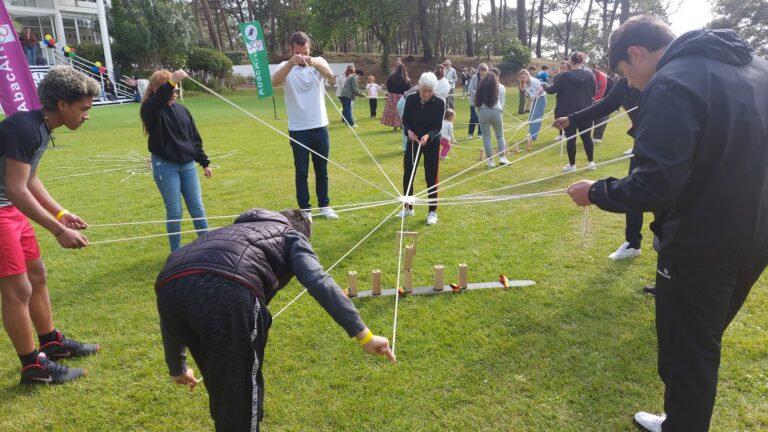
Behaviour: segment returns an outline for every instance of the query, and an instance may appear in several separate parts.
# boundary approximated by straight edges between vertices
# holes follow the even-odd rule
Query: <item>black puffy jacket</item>
[[[733,266],[748,264],[768,251],[768,61],[755,55],[745,42],[730,30],[699,30],[684,34],[669,45],[657,66],[657,71],[641,94],[634,151],[637,166],[628,177],[621,179],[610,178],[596,182],[590,190],[589,199],[600,208],[613,212],[652,211],[656,218],[651,227],[656,236],[654,245],[660,252],[677,258]]]

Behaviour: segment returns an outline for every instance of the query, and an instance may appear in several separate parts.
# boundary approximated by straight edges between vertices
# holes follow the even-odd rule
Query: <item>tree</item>
[[[474,50],[472,34],[471,4],[471,0],[463,0],[464,10],[464,28],[466,40],[466,49],[465,54],[470,57],[474,55]],[[477,0],[479,4],[480,0]]]
[[[418,18],[421,29],[421,37],[423,52],[423,62],[429,62],[434,58],[430,42],[429,21],[428,23],[427,13],[426,0],[418,0]]]
[[[717,18],[707,26],[714,29],[727,28],[733,29],[746,39],[759,55],[764,56],[768,56],[768,4],[763,0],[715,0],[713,3],[713,11]]]
[[[114,41],[112,46],[115,57],[125,70],[136,68],[150,70],[165,67],[179,67],[184,65],[190,46],[197,41],[193,21],[193,16],[186,2],[170,0],[124,0],[113,2],[108,14],[110,34]]]
[[[216,49],[221,50],[221,45],[219,37],[215,27],[214,26],[214,22],[212,17],[208,0],[200,0],[200,4],[201,4],[206,21],[209,33],[209,36],[213,45]]]
[[[517,0],[517,9],[516,13],[517,15],[518,37],[522,44],[528,45],[528,37],[526,33],[526,19],[525,4],[525,0]]]

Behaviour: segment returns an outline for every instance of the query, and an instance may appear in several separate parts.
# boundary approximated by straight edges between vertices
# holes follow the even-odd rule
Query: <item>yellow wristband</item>
[[[170,79],[169,78],[168,83],[173,87],[177,86],[176,85],[176,83]]]
[[[374,334],[369,330],[366,336],[358,341],[361,345],[365,345],[366,344],[372,340],[374,336]]]
[[[70,213],[68,210],[64,209],[61,210],[61,211],[57,213],[55,217],[57,221],[60,221],[65,215]]]

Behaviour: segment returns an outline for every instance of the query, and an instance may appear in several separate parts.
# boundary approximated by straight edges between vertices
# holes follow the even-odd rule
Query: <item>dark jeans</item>
[[[375,118],[377,114],[377,99],[373,98],[371,98],[370,100],[369,98],[370,116],[373,118]]]
[[[340,98],[342,105],[342,115],[345,122],[350,126],[354,125],[354,121],[352,113],[352,99],[342,96]]]
[[[408,140],[404,156],[403,188],[405,195],[413,195],[413,185],[416,175],[414,172],[414,180],[408,188],[414,165],[418,166],[419,161],[424,154],[424,168],[425,178],[428,188],[432,188],[428,194],[430,200],[429,211],[437,211],[437,204],[438,192],[437,187],[432,187],[438,183],[439,163],[439,153],[440,149],[439,138],[431,138],[426,145],[421,148],[416,159],[416,155],[419,143]]]
[[[658,372],[665,385],[664,406],[667,417],[662,426],[664,432],[677,431],[695,432],[708,430],[715,399],[721,353],[721,342],[723,333],[742,306],[752,286],[758,279],[768,263],[768,256],[764,256],[738,266],[729,266],[725,264],[700,263],[682,260],[659,254],[656,282],[656,325],[659,348],[658,353]]]
[[[594,128],[593,133],[592,132],[593,139],[598,139],[602,140],[603,138],[604,132],[607,126],[607,123],[605,123],[601,125]],[[594,120],[594,123],[597,124],[601,123],[605,121],[610,117],[606,116]]]
[[[470,117],[468,131],[468,135],[474,135],[475,126],[477,126],[478,136],[482,136],[482,132],[479,124],[479,120],[475,106],[470,106]]]
[[[518,114],[524,114],[525,112],[525,107],[527,99],[525,92],[521,91],[519,91],[519,97]]]
[[[574,136],[578,130],[580,132],[579,136],[581,137],[589,163],[593,161],[593,141],[590,132],[583,133],[583,131],[592,127],[592,122],[580,124],[577,125],[572,124],[567,128],[565,130],[566,137],[571,137],[567,142],[567,151],[570,165],[575,165],[576,151],[576,136]]]
[[[326,207],[331,203],[328,194],[328,183],[327,160],[291,141],[294,159],[296,196],[298,205],[302,209],[311,209],[309,188],[307,183],[309,167],[309,159],[311,153],[312,163],[315,171],[316,193],[319,207]],[[329,138],[326,126],[318,128],[299,131],[289,131],[289,136],[325,158],[329,157]]]
[[[625,241],[629,243],[629,248],[640,249],[642,238],[643,214],[642,212],[630,212],[626,214]],[[632,170],[637,166],[636,158],[630,158],[629,167],[629,173],[631,174]]]
[[[264,385],[262,368],[271,320],[271,315],[261,300],[256,299],[249,289],[225,277],[207,273],[196,273],[173,280],[157,290],[157,306],[166,336],[188,348],[204,379],[204,384],[209,396],[209,409],[217,431],[258,431],[258,424],[263,418]]]

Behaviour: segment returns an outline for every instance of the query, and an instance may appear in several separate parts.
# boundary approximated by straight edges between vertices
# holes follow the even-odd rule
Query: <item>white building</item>
[[[42,45],[45,34],[49,34],[57,41],[56,46],[60,48],[66,45],[76,46],[83,43],[94,44],[101,44],[104,49],[105,65],[111,76],[113,67],[104,4],[104,0],[3,0],[13,20],[21,24],[22,28],[30,27]]]

